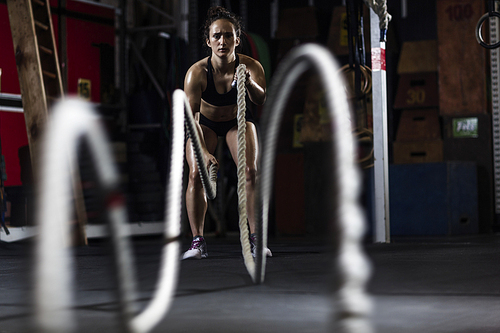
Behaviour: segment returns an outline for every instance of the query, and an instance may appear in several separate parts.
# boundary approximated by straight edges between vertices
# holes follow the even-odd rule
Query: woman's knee
[[[198,168],[191,168],[189,172],[189,183],[193,184],[191,185],[196,185],[201,186],[201,177]]]

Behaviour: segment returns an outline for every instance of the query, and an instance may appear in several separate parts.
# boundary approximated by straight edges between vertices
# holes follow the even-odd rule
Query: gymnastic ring
[[[365,71],[365,76],[367,79],[368,83],[364,90],[365,95],[366,94],[368,94],[371,92],[372,84],[372,72],[370,67],[366,66],[362,66],[361,68]]]
[[[363,157],[359,157],[356,162],[364,169],[372,168],[373,164],[367,165],[361,165],[364,163],[368,161],[372,161],[373,159],[374,154],[373,137],[373,131],[369,129],[365,128],[362,128],[362,129],[354,131],[353,136],[353,137],[357,139],[358,143],[362,142],[366,142],[371,143],[371,149],[369,153],[365,156]]]
[[[475,32],[478,43],[483,47],[489,49],[494,49],[500,47],[500,41],[494,44],[486,44],[483,39],[481,33],[483,23],[490,17],[493,16],[500,18],[500,13],[493,11],[491,12],[485,13],[479,20],[476,26],[476,30]]]
[[[366,66],[360,66],[360,72],[362,76],[363,83],[361,89],[361,97],[369,93],[371,89],[371,70]],[[353,72],[355,70],[348,64],[341,67],[340,71],[343,75],[345,79],[345,90],[347,95],[349,99],[356,98],[355,93],[350,89],[351,85],[349,80],[347,78],[347,73]]]
[[[343,75],[345,80],[345,90],[347,95],[349,99],[351,99],[355,97],[355,93],[352,88],[351,82],[352,81],[348,80],[347,74],[353,72],[355,68],[351,68],[349,64],[345,64],[340,70],[340,71]],[[361,95],[360,97],[364,95],[367,88],[369,86],[365,71],[363,71],[364,67],[365,66],[360,66],[360,72],[362,75],[363,82],[363,86],[361,88]]]

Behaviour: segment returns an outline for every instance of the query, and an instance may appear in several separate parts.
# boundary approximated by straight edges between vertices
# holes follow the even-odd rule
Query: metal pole
[[[494,175],[495,193],[495,214],[500,214],[500,75],[499,71],[500,61],[500,52],[498,48],[491,49],[490,57],[491,85],[492,107],[492,122],[493,144]],[[489,17],[490,35],[490,44],[496,44],[499,40],[499,36],[500,32],[498,19],[494,17]],[[493,10],[497,11],[497,6],[495,2]]]
[[[278,26],[279,10],[279,0],[273,0],[270,5],[271,16],[271,20],[270,24],[271,28],[270,34],[273,39],[275,38]]]
[[[189,0],[181,0],[181,15],[179,24],[180,28],[179,31],[180,33],[180,37],[187,43],[189,40]]]
[[[242,18],[244,29],[245,27],[245,30],[249,31],[248,22],[248,4],[246,0],[240,0],[240,14]]]
[[[374,195],[375,199],[374,234],[374,242],[390,242],[389,178],[388,147],[387,108],[387,91],[385,53],[385,42],[382,42],[380,37],[379,16],[370,8],[370,22],[372,73],[373,116],[374,166]]]
[[[198,5],[197,0],[189,0],[188,18],[188,33],[190,65],[199,59],[200,55],[199,49],[198,30],[199,26],[198,25]]]
[[[120,99],[121,108],[125,109],[126,103],[126,97],[128,92],[127,81],[128,77],[127,72],[127,59],[128,61],[127,52],[127,0],[120,0],[120,5],[117,10],[119,18],[119,73]]]

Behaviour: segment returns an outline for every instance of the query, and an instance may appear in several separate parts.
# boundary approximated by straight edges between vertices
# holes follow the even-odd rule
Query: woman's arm
[[[249,57],[245,57],[242,61],[247,67],[246,75],[246,79],[245,83],[250,100],[254,103],[258,105],[263,105],[266,99],[266,82],[264,70],[261,64],[256,60]]]
[[[206,145],[201,127],[198,121],[199,117],[203,84],[203,80],[206,80],[206,75],[204,69],[200,67],[195,64],[190,68],[186,74],[185,78],[184,87],[184,92],[186,93],[190,106],[192,110],[195,121],[196,128],[200,141],[201,146],[204,156],[205,161],[208,169],[210,164],[218,165],[216,158],[209,152]]]

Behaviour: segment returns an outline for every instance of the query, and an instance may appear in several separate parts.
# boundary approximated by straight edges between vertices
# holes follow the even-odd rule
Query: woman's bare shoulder
[[[188,74],[189,73],[192,75],[198,75],[205,74],[207,70],[207,61],[208,57],[206,57],[202,59],[193,64],[188,70]]]
[[[242,63],[246,65],[251,64],[260,63],[257,60],[251,57],[244,54],[242,54],[238,53],[239,59],[240,59],[240,63]]]
[[[263,69],[262,66],[259,61],[249,56],[242,54],[238,54],[240,61],[240,63],[245,64],[247,67],[257,69]]]

